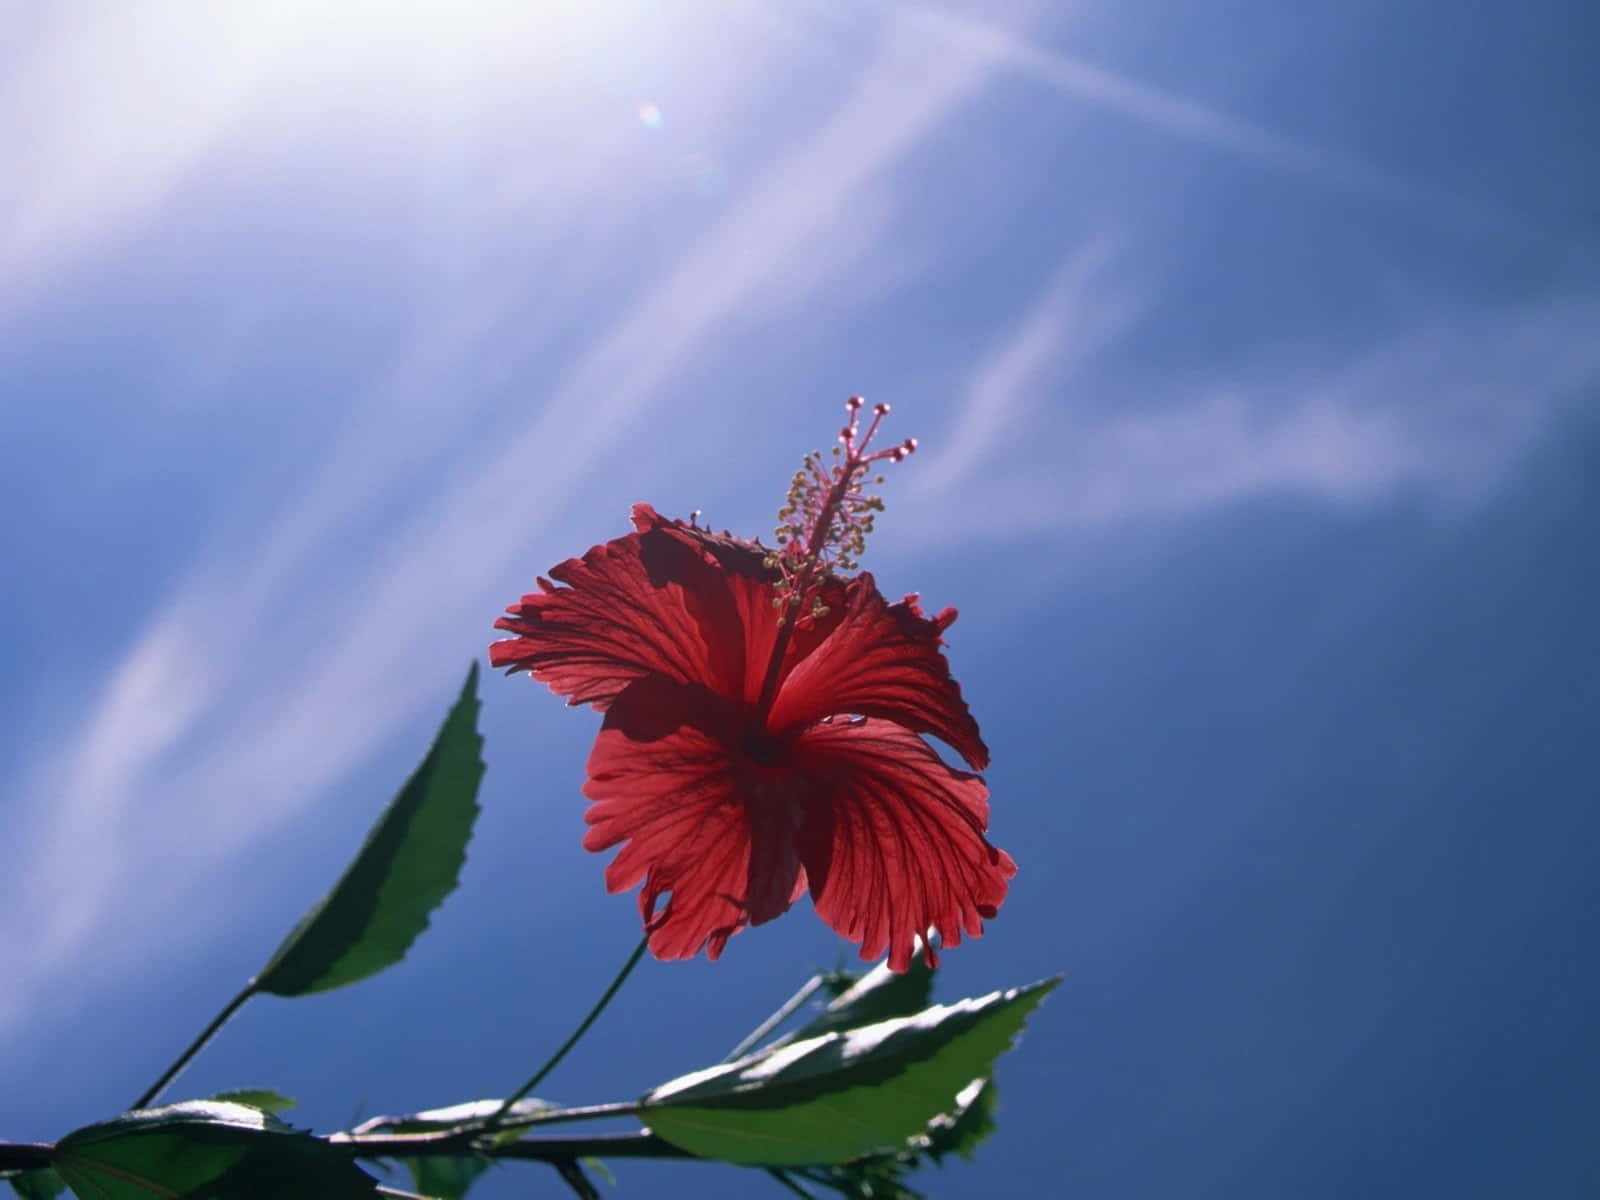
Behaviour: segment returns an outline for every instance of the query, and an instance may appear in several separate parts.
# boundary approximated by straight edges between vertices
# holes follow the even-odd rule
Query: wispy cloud
[[[1173,97],[1034,49],[1013,33],[902,8],[829,110],[728,201],[717,224],[684,228],[682,244],[631,290],[596,297],[584,288],[614,266],[608,235],[630,218],[618,139],[559,127],[460,196],[449,196],[460,260],[493,261],[497,268],[441,288],[421,330],[349,403],[340,430],[306,478],[234,513],[107,674],[76,725],[40,749],[25,774],[51,802],[18,815],[16,901],[0,910],[0,943],[15,948],[0,1001],[0,1040],[32,1022],[71,970],[82,987],[82,953],[121,911],[136,908],[151,940],[174,905],[268,831],[281,828],[450,687],[496,605],[527,583],[522,568],[572,552],[551,535],[607,461],[658,462],[657,419],[669,411],[686,430],[702,417],[690,396],[669,410],[668,385],[703,359],[733,321],[792,316],[804,301],[874,258],[907,200],[906,162],[999,73],[1021,70],[1084,99],[1261,163],[1392,196],[1391,181]],[[959,415],[906,478],[923,496],[896,513],[897,543],[1030,534],[1178,515],[1239,498],[1294,491],[1362,504],[1414,486],[1442,499],[1481,497],[1546,426],[1562,392],[1596,378],[1595,297],[1420,316],[1355,357],[1316,349],[1202,378],[1157,379],[1138,411],[1104,413],[1075,403],[1108,381],[1106,364],[1156,297],[1153,277],[1132,270],[1122,237],[1082,241],[963,382]],[[189,33],[212,52],[242,38],[258,66],[232,71],[205,113],[187,113],[187,83],[151,81],[152,64],[115,62],[121,17],[81,46],[41,23],[42,58],[1,84],[0,146],[19,144],[22,111],[100,63],[111,73],[95,104],[141,103],[142,141],[114,148],[115,114],[83,111],[84,129],[28,151],[26,185],[0,198],[0,264],[45,276],[63,259],[151,220],[208,155],[246,143],[296,44],[279,30],[201,23]],[[523,280],[615,315],[569,346],[569,327],[529,311]],[[505,416],[493,441],[472,434],[503,375],[551,380],[540,402]],[[251,369],[256,344],[244,337],[205,368],[208,376]],[[721,82],[730,91],[764,81],[755,47]],[[126,192],[99,196],[102,171],[127,169]],[[128,930],[121,952],[138,953],[139,932]],[[247,788],[251,804],[217,803]]]
[[[1484,501],[1577,397],[1600,386],[1600,344],[1585,334],[1600,322],[1600,296],[1579,293],[1464,312],[1429,309],[1356,354],[1302,345],[1295,355],[1156,381],[1132,412],[1077,405],[1074,396],[1098,393],[1111,382],[1104,365],[1082,357],[1056,321],[1062,309],[1058,283],[974,374],[952,442],[974,432],[973,450],[956,445],[906,522],[927,543],[1032,535],[1177,516],[1251,497],[1299,494],[1342,505],[1375,503],[1403,493],[1418,494],[1449,510]],[[1012,434],[1003,445],[989,434],[1002,415],[1012,419]]]
[[[198,6],[175,0],[149,0],[135,8],[71,4],[36,6],[9,26],[0,50],[0,158],[7,163],[7,186],[0,191],[0,317],[76,264],[156,223],[190,184],[202,179],[242,145],[256,152],[245,171],[304,169],[325,155],[327,176],[372,165],[372,147],[403,136],[416,157],[456,145],[463,132],[515,124],[524,162],[561,162],[561,171],[523,172],[520,188],[487,189],[452,178],[442,186],[472,192],[476,208],[458,207],[463,222],[504,217],[508,201],[521,213],[545,204],[553,233],[568,191],[616,133],[603,126],[572,130],[573,117],[607,103],[582,65],[628,39],[659,36],[646,15],[603,0],[585,6],[530,6],[507,0],[476,0],[469,10],[431,0],[397,6],[362,0],[331,6],[304,0],[222,0]],[[728,49],[759,63],[760,49],[740,42],[737,23],[728,23]],[[736,53],[716,77],[738,79],[741,60]]]
[[[187,12],[180,25],[176,11],[159,5],[144,9],[116,8],[98,11],[88,21],[69,4],[41,10],[8,49],[6,78],[0,84],[0,147],[4,148],[10,185],[0,192],[0,274],[15,284],[154,209],[253,102],[269,60],[257,51],[276,20],[265,8],[252,13],[221,4]],[[172,68],[172,41],[192,51],[181,70]],[[93,79],[94,87],[74,86]]]
[[[911,486],[919,496],[943,494],[994,459],[1008,437],[1021,437],[1034,410],[1047,397],[1047,379],[1058,389],[1077,367],[1088,362],[1100,348],[1122,335],[1139,310],[1124,273],[1109,270],[1116,256],[1113,239],[1102,234],[1068,256],[1016,331],[980,362],[966,390],[966,400],[955,429],[941,437],[932,455],[919,461]]]
[[[840,273],[861,246],[851,199],[865,194],[887,204],[884,182],[906,155],[984,85],[985,58],[897,25],[825,121],[729,208],[727,219],[689,247],[592,342],[578,351],[548,401],[503,430],[489,459],[441,461],[422,445],[438,423],[397,421],[394,414],[416,410],[484,343],[516,338],[515,296],[490,296],[466,319],[419,347],[352,410],[345,432],[304,494],[279,497],[277,512],[240,514],[118,664],[79,728],[42,754],[31,774],[50,781],[59,806],[33,812],[16,859],[25,864],[20,896],[3,916],[5,945],[30,947],[12,966],[0,1031],[19,1029],[59,972],[134,896],[133,864],[161,864],[137,882],[138,908],[156,937],[162,913],[253,839],[288,820],[442,691],[460,667],[461,640],[427,631],[481,629],[490,614],[484,597],[499,601],[523,583],[518,570],[601,458],[637,440],[640,415],[660,403],[664,384],[754,300],[780,306],[796,288]],[[369,520],[385,478],[420,480],[419,463],[430,473],[428,497],[378,541],[366,540],[331,567],[322,560],[328,540]],[[248,781],[251,805],[217,804]]]
[[[1353,156],[1317,146],[1064,53],[1040,47],[1011,31],[923,4],[901,4],[908,18],[1020,75],[1088,105],[1255,164],[1305,177],[1326,186],[1375,201],[1463,233],[1484,235],[1571,251],[1570,242]]]

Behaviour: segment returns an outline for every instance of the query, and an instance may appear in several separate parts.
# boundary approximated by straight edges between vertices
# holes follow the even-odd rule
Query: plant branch
[[[698,1157],[647,1131],[600,1134],[569,1138],[524,1138],[514,1142],[499,1144],[480,1142],[481,1133],[472,1129],[433,1134],[357,1136],[337,1135],[324,1139],[327,1144],[356,1159],[454,1157],[469,1154],[496,1159],[553,1162],[588,1157],[617,1158],[691,1158]]]
[[[592,1157],[606,1159],[637,1158],[670,1159],[691,1159],[699,1157],[647,1131],[593,1135],[587,1138],[527,1138],[502,1146],[482,1151],[491,1157],[515,1160],[543,1161],[560,1157]]]
[[[513,1145],[543,1144],[538,1142],[497,1143],[482,1123],[466,1123],[456,1127],[420,1133],[334,1133],[323,1139],[330,1145],[344,1149],[358,1157],[424,1157],[440,1155],[477,1154],[491,1156],[553,1158],[556,1154],[526,1155],[504,1154]],[[543,1110],[537,1113],[519,1117],[502,1128],[513,1131],[540,1125],[636,1115],[642,1110],[639,1101],[629,1101],[578,1107]],[[592,1139],[576,1139],[572,1144],[588,1145]],[[592,1152],[580,1149],[574,1153],[587,1154]]]
[[[44,1168],[52,1165],[55,1147],[51,1144],[10,1143],[0,1142],[0,1171],[20,1171]]]
[[[620,971],[587,1015],[569,1037],[532,1077],[502,1103],[501,1107],[487,1120],[484,1129],[494,1130],[517,1101],[524,1097],[556,1067],[597,1019],[626,980],[642,956],[648,945],[648,934],[634,950]]]
[[[803,985],[778,1009],[742,1040],[722,1061],[726,1063],[741,1057],[775,1030],[807,1001],[822,985],[823,976],[815,974]]]
[[[233,1015],[255,994],[256,983],[253,978],[217,1015],[167,1069],[130,1107],[136,1109],[146,1108],[155,1100]]]
[[[777,1168],[766,1168],[766,1173],[777,1182],[792,1193],[808,1200],[815,1200],[813,1194],[791,1179],[787,1173]]]

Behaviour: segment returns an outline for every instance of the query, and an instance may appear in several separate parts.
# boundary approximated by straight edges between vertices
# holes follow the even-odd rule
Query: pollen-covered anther
[[[863,397],[853,396],[846,401],[848,423],[841,429],[828,466],[819,452],[809,453],[793,479],[779,518],[778,536],[783,552],[778,559],[780,593],[797,597],[800,612],[807,612],[819,586],[838,571],[855,572],[876,513],[884,509],[881,498],[864,493],[866,485],[882,485],[883,475],[866,476],[867,465],[882,461],[902,461],[916,446],[915,438],[874,452],[870,447],[883,418],[891,412],[889,403],[874,403],[872,420],[863,431],[858,416],[865,403]]]

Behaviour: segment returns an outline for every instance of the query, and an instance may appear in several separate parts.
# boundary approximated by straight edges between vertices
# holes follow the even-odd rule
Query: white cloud
[[[479,631],[491,615],[483,599],[525,582],[518,569],[601,457],[638,436],[633,424],[660,396],[663,384],[755,300],[778,308],[789,300],[786,280],[801,288],[843,271],[861,247],[851,199],[865,192],[882,204],[889,172],[987,79],[983,57],[896,24],[829,116],[728,211],[727,219],[684,252],[599,338],[579,351],[549,400],[503,431],[489,460],[442,463],[426,441],[461,417],[430,407],[424,395],[463,405],[450,380],[483,345],[514,341],[515,296],[494,294],[418,347],[351,409],[344,433],[305,492],[281,496],[277,512],[231,522],[120,665],[78,729],[44,753],[32,773],[60,783],[60,806],[36,811],[15,857],[23,867],[22,902],[6,912],[7,945],[30,947],[10,963],[10,1012],[0,1012],[0,1034],[21,1030],[58,976],[88,942],[137,897],[142,932],[124,927],[123,950],[160,934],[163,913],[253,839],[291,819],[387,736],[444,692],[460,668],[461,638],[441,631]],[[397,479],[423,487],[426,498],[380,542],[364,541],[322,576],[324,546],[368,519]],[[247,785],[250,804],[218,803]],[[161,865],[156,877],[132,878],[153,859]]]
[[[1464,233],[1574,250],[1566,241],[1482,208],[1351,156],[1310,144],[1067,54],[1044,49],[1011,31],[921,4],[901,4],[908,18],[994,62],[1086,104],[1253,163],[1305,177],[1350,194],[1359,195]]]
[[[1124,280],[1108,270],[1115,257],[1112,239],[1103,235],[1090,240],[1063,261],[1018,330],[993,353],[980,361],[967,389],[967,399],[955,430],[939,438],[932,454],[920,456],[911,484],[915,494],[925,496],[945,492],[968,478],[1010,438],[1023,437],[1042,391],[1041,382],[1050,376],[1060,380],[1126,330],[1139,309]]]
[[[1340,182],[1345,165],[1176,100],[1034,52],[1012,35],[941,19],[896,22],[806,138],[728,202],[722,223],[694,236],[584,345],[560,346],[560,326],[523,328],[529,307],[517,279],[571,298],[608,259],[610,235],[635,199],[618,186],[619,140],[594,133],[554,160],[544,142],[452,204],[466,255],[515,257],[439,298],[441,313],[352,404],[306,487],[276,491],[264,509],[236,513],[120,661],[69,736],[41,749],[24,793],[52,799],[28,811],[13,848],[20,898],[0,915],[0,940],[15,950],[0,1005],[0,1040],[29,1027],[70,970],[84,984],[83,949],[127,910],[121,953],[162,935],[170,908],[264,832],[282,827],[403,724],[446,695],[497,604],[527,583],[521,568],[573,551],[553,530],[606,458],[641,446],[670,382],[746,315],[788,314],[827,281],[847,278],[894,227],[905,161],[1000,71],[1022,67],[1081,95],[1245,156]],[[1130,333],[1151,291],[1127,272],[1120,240],[1102,236],[1068,254],[1009,336],[970,372],[951,436],[929,438],[906,482],[923,494],[895,512],[896,543],[924,545],[1174,516],[1243,497],[1293,492],[1364,504],[1415,486],[1443,500],[1483,496],[1544,429],[1562,392],[1596,378],[1600,311],[1592,296],[1469,314],[1425,315],[1353,359],[1317,349],[1213,377],[1160,380],[1139,412],[1095,413],[1074,402],[1106,379],[1104,354]],[[149,67],[108,62],[104,104],[141,104],[147,144],[107,149],[117,123],[85,102],[62,109],[86,128],[29,162],[28,186],[0,201],[0,264],[40,265],[136,227],[283,80],[270,65],[230,77],[211,113],[184,114],[189,84],[148,78]],[[551,380],[546,399],[507,419],[490,452],[444,454],[504,374]],[[58,47],[3,91],[13,114],[112,53],[119,24],[86,47]],[[760,87],[765,65],[753,46],[719,88]],[[100,169],[120,165],[130,171],[126,195],[96,196]],[[378,535],[366,528],[401,499],[406,510]],[[692,396],[673,414],[691,431],[702,417]],[[21,126],[1,117],[0,147],[12,145]],[[250,804],[218,803],[246,791]]]
[[[1374,503],[1410,491],[1451,510],[1486,500],[1581,390],[1600,387],[1600,343],[1587,333],[1600,325],[1600,296],[1567,295],[1467,313],[1429,310],[1354,355],[1311,347],[1208,377],[1187,374],[1156,383],[1135,412],[1087,410],[1073,396],[1098,393],[1109,380],[1100,364],[1070,353],[1074,345],[1055,321],[1062,308],[1057,284],[974,374],[952,443],[973,432],[978,450],[952,445],[948,467],[909,509],[901,531],[924,545],[1092,528],[1124,521],[1182,516],[1214,505],[1259,496],[1299,494],[1342,505]],[[1004,442],[988,436],[999,417],[1008,417]]]
[[[0,156],[8,184],[0,190],[0,276],[7,280],[0,316],[76,263],[152,226],[190,183],[202,179],[243,143],[255,153],[234,166],[251,176],[326,159],[326,176],[396,160],[388,148],[399,138],[424,160],[431,151],[447,160],[466,135],[515,125],[524,169],[510,193],[440,171],[442,188],[479,193],[463,221],[490,219],[547,205],[559,214],[575,181],[591,182],[585,168],[626,124],[573,126],[617,104],[597,88],[612,63],[628,61],[630,42],[669,43],[673,30],[659,15],[602,0],[579,6],[501,0],[315,3],[310,0],[215,0],[198,6],[181,0],[145,0],[137,6],[63,2],[33,8],[10,25],[0,69]],[[736,21],[723,26],[727,56],[698,83],[709,88],[762,59]]]
[[[252,103],[269,60],[256,51],[275,23],[267,8],[250,12],[223,5],[190,7],[181,15],[169,5],[98,8],[92,15],[65,3],[42,12],[14,46],[6,78],[0,84],[0,141],[11,185],[0,191],[0,274],[14,281],[149,213]]]

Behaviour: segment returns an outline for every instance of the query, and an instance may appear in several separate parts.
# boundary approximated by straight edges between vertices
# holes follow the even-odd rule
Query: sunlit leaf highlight
[[[942,1114],[958,1111],[961,1092],[991,1073],[994,1060],[1009,1047],[1028,1016],[1059,980],[1046,981],[802,1041],[681,1077],[646,1093],[641,1117],[655,1133],[683,1149],[702,1156],[745,1165],[804,1165],[842,1162],[874,1151],[900,1148]]]

